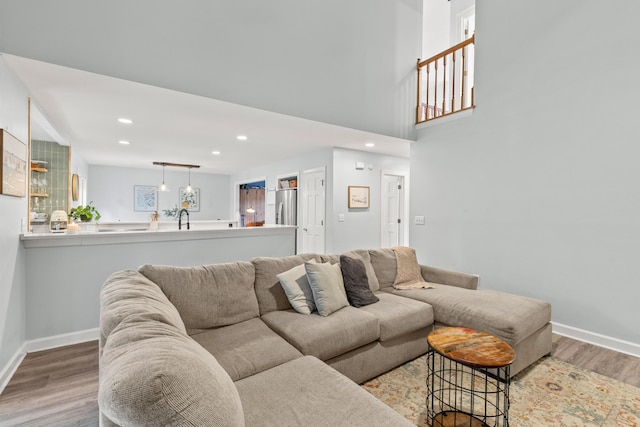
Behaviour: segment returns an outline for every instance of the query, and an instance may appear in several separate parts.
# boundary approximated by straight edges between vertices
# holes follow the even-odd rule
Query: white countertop
[[[178,230],[178,225],[176,221],[160,222],[159,230],[148,230],[148,223],[115,223],[99,224],[98,231],[80,232],[76,234],[60,233],[29,233],[21,234],[20,238],[25,248],[98,245],[130,243],[195,240],[236,237],[263,236],[294,233],[297,226],[273,225],[266,224],[260,227],[228,227],[228,223],[234,223],[234,221],[219,221],[227,227],[208,227],[202,222],[191,221],[191,229],[187,230],[184,223],[182,230]],[[147,229],[141,229],[144,224]]]

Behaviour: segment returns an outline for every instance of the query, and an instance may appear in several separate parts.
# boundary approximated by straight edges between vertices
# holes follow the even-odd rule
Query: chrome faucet
[[[186,227],[188,231],[190,228],[189,217],[189,213],[187,209],[185,208],[183,208],[179,211],[178,216],[178,229],[181,230],[182,224],[182,217],[183,213],[186,213],[187,217],[187,220]]]

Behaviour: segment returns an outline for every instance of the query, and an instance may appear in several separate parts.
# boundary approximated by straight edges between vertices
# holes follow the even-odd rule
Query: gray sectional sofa
[[[336,255],[305,254],[279,258],[256,258],[250,261],[192,267],[143,266],[137,271],[117,271],[104,283],[101,293],[99,402],[102,426],[180,425],[225,426],[392,426],[413,425],[357,385],[427,352],[427,333],[436,325],[464,326],[492,333],[509,343],[517,354],[511,373],[516,373],[551,351],[550,305],[542,301],[489,290],[477,290],[478,277],[420,265],[420,274],[433,288],[401,290],[393,288],[397,270],[396,254],[390,249],[352,251],[366,266],[368,286],[379,301],[359,308],[346,306],[326,316],[300,313],[293,309],[277,276],[305,262],[336,263],[340,258]]]

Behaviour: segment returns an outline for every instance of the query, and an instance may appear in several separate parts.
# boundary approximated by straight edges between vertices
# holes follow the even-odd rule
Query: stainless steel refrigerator
[[[297,189],[282,189],[276,191],[276,224],[285,225],[297,225]]]

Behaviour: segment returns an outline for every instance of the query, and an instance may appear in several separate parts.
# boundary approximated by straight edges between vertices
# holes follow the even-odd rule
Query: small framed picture
[[[151,212],[157,211],[157,204],[158,200],[157,195],[157,186],[152,186],[134,185],[134,211]]]
[[[189,212],[200,211],[200,195],[199,188],[192,188],[192,192],[188,192],[184,186],[179,189],[179,208],[186,208]]]
[[[348,209],[368,209],[370,206],[370,187],[366,186],[348,186]]]

